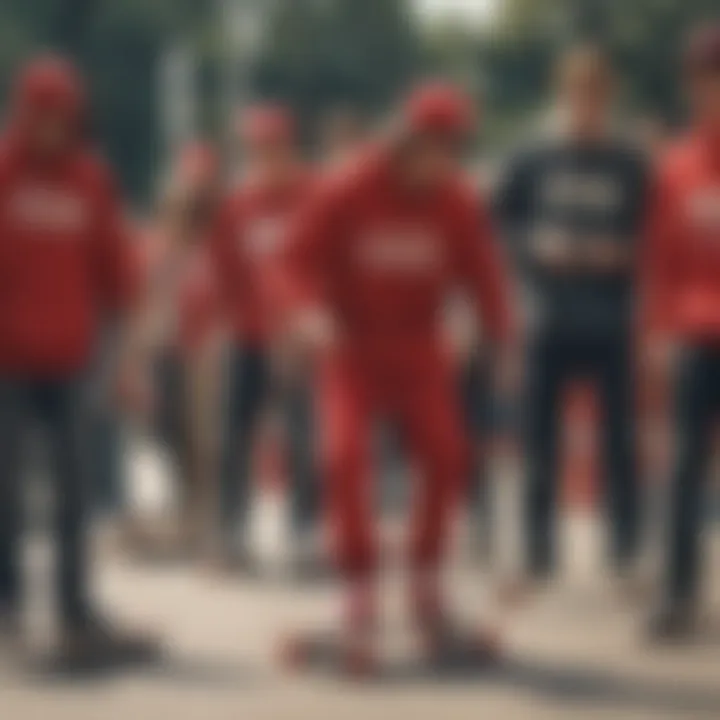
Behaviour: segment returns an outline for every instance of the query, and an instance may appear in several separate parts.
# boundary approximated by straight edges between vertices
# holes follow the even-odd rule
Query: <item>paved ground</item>
[[[278,578],[256,583],[223,582],[198,570],[180,567],[151,568],[128,564],[120,558],[102,557],[101,592],[117,613],[133,623],[154,627],[166,638],[167,660],[158,668],[83,681],[6,679],[0,683],[0,719],[5,720],[288,720],[431,718],[435,720],[594,719],[720,718],[720,635],[709,631],[694,647],[660,651],[648,647],[642,640],[640,619],[646,614],[622,601],[611,584],[598,578],[599,535],[595,522],[587,517],[566,520],[566,577],[558,588],[515,617],[502,617],[488,601],[487,578],[459,556],[453,574],[454,599],[469,617],[483,613],[505,629],[508,649],[505,666],[485,676],[433,678],[414,665],[400,620],[402,594],[396,573],[391,572],[385,589],[387,624],[382,635],[390,669],[387,678],[364,688],[322,676],[289,676],[278,668],[274,655],[280,637],[289,629],[332,622],[335,611],[333,588],[294,588]],[[273,561],[278,550],[279,509],[272,502],[261,505],[258,539],[259,548]],[[510,530],[503,547],[513,546]],[[507,515],[506,529],[513,524]]]

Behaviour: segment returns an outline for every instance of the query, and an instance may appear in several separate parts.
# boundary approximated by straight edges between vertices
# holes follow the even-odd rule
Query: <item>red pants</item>
[[[387,418],[396,424],[416,472],[418,485],[414,494],[409,552],[413,569],[435,569],[441,563],[454,508],[465,478],[469,455],[457,397],[456,383],[439,347],[425,344],[411,348],[394,346],[369,353],[365,350],[343,351],[329,361],[322,374],[320,412],[323,463],[330,523],[340,569],[348,578],[366,576],[374,571],[377,561],[377,545],[371,461],[371,439],[375,420]]]

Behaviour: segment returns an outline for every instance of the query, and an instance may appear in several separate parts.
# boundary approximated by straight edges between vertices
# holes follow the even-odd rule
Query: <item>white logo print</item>
[[[74,234],[80,231],[87,225],[89,214],[85,199],[69,193],[46,188],[34,187],[25,187],[17,190],[8,200],[7,211],[14,220],[23,226],[29,228],[54,232]]]
[[[613,178],[602,175],[571,173],[556,173],[548,179],[543,188],[543,197],[545,202],[551,206],[572,209],[580,209],[597,210],[606,212],[619,206],[622,198],[622,190],[618,184]]]
[[[361,264],[375,271],[393,272],[417,274],[426,274],[438,271],[442,267],[443,255],[440,242],[433,232],[423,228],[409,228],[407,229],[391,229],[370,231],[361,238],[358,247],[358,259]]]

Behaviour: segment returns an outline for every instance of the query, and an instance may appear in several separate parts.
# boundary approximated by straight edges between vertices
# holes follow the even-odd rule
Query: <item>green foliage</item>
[[[298,0],[280,3],[272,24],[266,48],[256,68],[254,86],[258,95],[284,99],[293,103],[299,110],[307,126],[326,107],[341,103],[352,103],[370,110],[382,109],[416,73],[420,65],[421,51],[419,40],[410,19],[409,4],[404,0]]]
[[[631,107],[660,115],[671,120],[679,118],[682,110],[682,96],[678,73],[680,52],[688,29],[699,22],[718,17],[720,9],[716,0],[504,0],[498,23],[487,40],[489,72],[496,80],[497,100],[504,107],[514,107],[517,111],[536,105],[540,97],[546,93],[549,70],[558,49],[567,43],[582,37],[601,41],[610,49],[620,73],[624,99]]]

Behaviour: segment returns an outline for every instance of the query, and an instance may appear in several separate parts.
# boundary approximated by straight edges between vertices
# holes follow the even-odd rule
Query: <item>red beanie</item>
[[[468,135],[473,129],[475,115],[471,100],[459,88],[447,82],[434,81],[423,83],[410,92],[403,105],[403,117],[409,130],[414,133],[429,134],[458,138]]]

